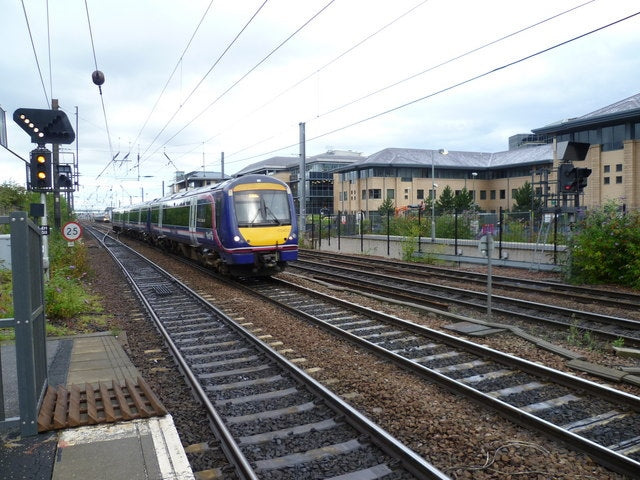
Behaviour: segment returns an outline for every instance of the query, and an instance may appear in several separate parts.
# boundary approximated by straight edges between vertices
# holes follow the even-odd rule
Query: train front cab
[[[231,226],[227,232],[217,232],[226,248],[222,256],[232,272],[242,265],[255,275],[275,273],[284,270],[286,263],[297,259],[297,227],[294,206],[289,188],[284,183],[267,181],[249,181],[230,186],[224,193],[228,208],[216,209],[216,214],[226,215],[221,224]],[[216,219],[216,225],[221,225]]]

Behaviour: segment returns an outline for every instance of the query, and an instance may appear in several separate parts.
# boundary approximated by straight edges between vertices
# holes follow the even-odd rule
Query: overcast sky
[[[640,5],[634,0],[557,0],[551,1],[477,0],[180,0],[0,0],[0,28],[3,50],[0,59],[0,107],[6,111],[8,147],[26,160],[32,147],[28,135],[11,120],[16,108],[49,108],[54,97],[75,128],[78,111],[78,142],[81,186],[75,197],[76,208],[102,208],[130,202],[160,196],[163,182],[166,193],[176,171],[219,170],[221,152],[225,153],[225,173],[232,174],[252,163],[277,155],[298,155],[299,122],[306,122],[307,157],[332,149],[351,150],[368,155],[388,147],[423,148],[491,152],[508,150],[508,137],[567,118],[580,116],[640,92],[640,15],[605,27],[640,11]],[[0,147],[0,180],[25,184],[24,162],[5,149]],[[106,77],[101,94],[90,76],[97,67]],[[61,163],[72,163],[72,153],[63,153]],[[76,144],[62,146],[75,154]]]

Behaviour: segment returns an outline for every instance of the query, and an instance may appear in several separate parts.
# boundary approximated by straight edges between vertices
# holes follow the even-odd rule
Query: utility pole
[[[60,229],[61,223],[60,189],[58,179],[59,161],[59,144],[53,142],[52,147],[52,153],[53,175],[52,179],[53,185],[54,215],[54,226],[56,229]],[[57,99],[52,99],[52,110],[59,110],[59,104]]]
[[[299,206],[299,237],[304,237],[306,230],[306,155],[305,146],[306,142],[305,135],[305,123],[301,122],[299,125],[300,145],[299,186],[298,190]]]

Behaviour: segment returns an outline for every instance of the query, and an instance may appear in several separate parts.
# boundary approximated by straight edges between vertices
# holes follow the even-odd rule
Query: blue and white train
[[[270,275],[284,270],[287,262],[296,260],[298,252],[298,235],[295,209],[291,192],[287,184],[273,177],[262,175],[249,175],[228,180],[218,184],[177,193],[170,196],[123,208],[115,209],[112,214],[113,231],[130,235],[215,268],[221,273],[236,276],[261,276]]]

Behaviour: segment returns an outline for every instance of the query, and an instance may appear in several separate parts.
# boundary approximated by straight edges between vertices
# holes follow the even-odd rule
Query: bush
[[[640,212],[636,211],[627,213],[621,212],[619,206],[614,203],[610,203],[599,209],[588,212],[582,220],[578,222],[568,243],[570,257],[567,274],[568,281],[591,284],[615,284],[640,289]]]

